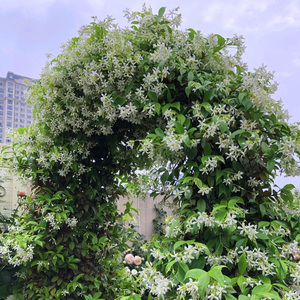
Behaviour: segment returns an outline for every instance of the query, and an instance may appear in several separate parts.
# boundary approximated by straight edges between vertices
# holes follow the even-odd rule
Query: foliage
[[[77,299],[82,295],[87,299],[197,299],[296,299],[300,281],[299,248],[299,196],[294,194],[292,184],[281,188],[274,185],[274,176],[281,172],[291,175],[299,175],[299,127],[289,123],[280,102],[270,98],[277,88],[272,75],[263,66],[250,73],[241,58],[244,48],[242,37],[224,38],[216,33],[206,37],[192,29],[179,31],[180,17],[176,10],[166,14],[163,7],[156,15],[144,6],[142,12],[125,13],[132,28],[121,29],[109,19],[83,27],[78,36],[65,45],[61,54],[51,61],[30,93],[30,102],[34,108],[35,119],[31,127],[18,130],[9,159],[14,169],[25,178],[31,178],[35,193],[24,200],[24,213],[15,220],[18,229],[2,235],[1,240],[8,250],[4,253],[11,265],[20,265],[24,276],[18,286],[29,299]],[[121,224],[125,217],[117,211],[116,198],[127,191],[140,196],[149,192],[154,196],[161,193],[167,197],[173,195],[178,208],[177,217],[170,218],[168,235],[153,240],[144,248],[147,260],[138,277],[129,276],[122,263],[132,231]],[[130,203],[124,214],[131,215]]]
[[[154,208],[157,214],[157,217],[153,219],[154,225],[154,232],[160,235],[165,235],[165,221],[167,214],[167,213],[164,209],[161,204],[154,204]]]

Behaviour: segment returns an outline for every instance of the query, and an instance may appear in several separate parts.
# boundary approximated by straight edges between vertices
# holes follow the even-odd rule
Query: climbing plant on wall
[[[274,183],[275,175],[283,172],[289,175],[299,175],[299,127],[288,123],[288,117],[280,102],[271,98],[277,86],[265,65],[250,72],[241,57],[244,51],[243,37],[224,38],[217,34],[203,35],[195,29],[179,30],[180,16],[177,10],[166,13],[164,7],[156,14],[144,6],[142,12],[125,12],[131,28],[119,28],[109,17],[103,21],[96,20],[79,31],[79,36],[72,39],[64,45],[61,53],[46,66],[39,81],[31,88],[29,100],[34,109],[35,118],[31,127],[19,130],[15,135],[10,162],[16,172],[26,179],[31,179],[34,193],[22,201],[26,211],[16,220],[9,233],[1,235],[1,252],[11,264],[20,266],[19,285],[13,292],[17,295],[25,295],[30,299],[141,299],[296,299],[300,283],[299,248],[299,198],[291,184],[279,189]],[[169,221],[166,235],[148,243],[145,248],[145,267],[133,275],[122,264],[128,241],[133,237],[133,230],[122,225],[131,213],[130,204],[122,215],[118,212],[116,202],[118,196],[128,193],[173,196],[177,211]]]

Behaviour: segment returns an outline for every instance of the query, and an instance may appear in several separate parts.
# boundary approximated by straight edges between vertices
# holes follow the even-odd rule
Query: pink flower
[[[140,265],[142,262],[142,258],[138,256],[135,256],[134,259],[133,263],[136,265]]]
[[[295,260],[300,260],[300,256],[299,253],[295,252],[292,252],[294,259]]]
[[[134,256],[131,254],[127,254],[125,257],[125,262],[128,264],[132,264],[134,261]]]
[[[25,194],[23,192],[18,192],[20,193],[17,195],[22,196]]]

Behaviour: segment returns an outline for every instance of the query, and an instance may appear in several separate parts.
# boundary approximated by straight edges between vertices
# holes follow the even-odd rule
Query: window
[[[0,98],[4,98],[4,94],[1,94],[0,92]]]
[[[18,100],[19,100],[19,97],[18,96],[14,97]]]
[[[9,93],[8,92],[8,97],[13,98],[13,94]]]
[[[23,101],[27,100],[23,97],[21,97],[21,100]]]
[[[12,116],[8,116],[7,119],[7,121],[12,121]]]
[[[7,111],[7,116],[12,116],[12,111]]]
[[[31,123],[31,121],[27,121],[27,124],[30,125]]]
[[[10,128],[12,127],[12,122],[7,122],[7,127],[11,127]]]
[[[13,93],[13,88],[8,88],[8,92],[11,93]]]
[[[3,105],[0,105],[0,110],[3,110]]]
[[[0,88],[0,93],[4,93],[4,88]]]
[[[12,105],[7,105],[7,109],[10,110],[12,110]]]
[[[21,85],[17,84],[14,86],[18,89],[22,88],[21,87]]]
[[[19,115],[16,111],[14,114],[14,116],[18,116]]]
[[[24,107],[26,106],[26,103],[21,103],[21,106]]]
[[[12,82],[8,82],[8,86],[13,86],[13,83]]]
[[[13,104],[13,101],[12,100],[8,100],[8,104]]]
[[[31,116],[31,115],[27,115],[27,119],[30,119],[30,121],[32,117]]]
[[[24,108],[19,109],[22,111],[20,112],[25,112],[27,110]]]
[[[22,119],[21,118],[20,123],[25,123],[24,119]]]
[[[18,122],[18,118],[14,118],[14,122]]]
[[[15,92],[18,96],[19,92],[17,89]]]
[[[20,114],[21,119],[22,118],[25,118],[25,114]]]
[[[10,143],[12,141],[10,139],[6,139],[6,143]]]
[[[15,103],[15,106],[18,106],[19,104],[19,102],[17,100]]]

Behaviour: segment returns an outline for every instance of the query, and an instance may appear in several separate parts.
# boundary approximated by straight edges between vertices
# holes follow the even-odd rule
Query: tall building
[[[12,72],[8,72],[5,78],[0,77],[0,143],[9,144],[11,141],[7,133],[9,129],[24,127],[31,124],[32,118],[32,110],[31,106],[26,103],[25,93],[28,87],[34,80],[31,78],[15,74]]]

